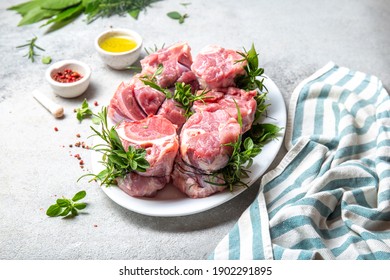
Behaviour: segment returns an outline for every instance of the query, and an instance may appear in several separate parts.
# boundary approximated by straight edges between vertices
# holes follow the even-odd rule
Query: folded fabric
[[[390,97],[377,77],[338,66],[330,62],[325,66],[300,84],[293,92],[288,113],[288,120],[285,137],[285,144],[288,152],[277,167],[263,176],[258,195],[231,230],[220,242],[209,259],[320,259],[390,259]]]

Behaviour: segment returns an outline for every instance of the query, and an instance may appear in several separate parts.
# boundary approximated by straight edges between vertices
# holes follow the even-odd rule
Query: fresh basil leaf
[[[30,1],[26,2],[7,8],[7,10],[13,10],[20,14],[21,16],[25,16],[28,12],[35,8],[40,7],[41,1]]]
[[[80,210],[85,209],[87,205],[86,203],[76,203],[73,205],[76,209]]]
[[[128,14],[132,17],[137,20],[140,13],[140,9],[136,8],[138,9],[134,9],[128,12]]]
[[[57,199],[57,200],[56,202],[58,206],[62,207],[66,207],[70,205],[71,204],[69,200],[67,199]]]
[[[48,10],[42,9],[41,7],[37,6],[33,8],[26,13],[18,24],[18,26],[22,26],[31,24],[36,23],[44,19],[50,18],[58,13],[58,11]]]
[[[60,215],[61,216],[66,216],[70,213],[71,209],[71,207],[67,207],[67,209],[66,207]]]
[[[166,13],[168,14],[166,15],[172,19],[178,20],[183,17],[182,16],[179,12],[175,11],[172,11],[173,12]]]
[[[66,19],[62,20],[58,22],[53,22],[52,24],[46,32],[47,33],[49,33],[57,30],[69,24],[74,21],[77,17],[78,16],[73,16]]]
[[[77,216],[78,214],[78,212],[76,208],[71,208],[71,212],[73,216]]]
[[[72,201],[78,201],[82,199],[86,196],[86,191],[84,190],[81,191],[75,194],[73,198],[72,197]]]
[[[59,13],[54,17],[47,21],[43,26],[53,23],[57,23],[77,17],[83,12],[84,8],[82,5],[78,5],[67,9]]]
[[[251,70],[257,70],[258,68],[258,55],[256,51],[253,42],[250,50],[249,50],[247,54],[248,54],[248,62],[250,65]]]
[[[87,100],[88,99],[84,99],[81,106],[83,108],[88,108],[89,106]]]
[[[122,143],[119,136],[117,132],[114,128],[110,128],[112,129],[109,132],[109,136],[111,140],[116,147],[120,147],[122,144]]]
[[[124,162],[123,158],[120,157],[115,154],[112,154],[108,156],[110,162],[115,164],[122,168],[126,168],[127,166]]]
[[[55,217],[59,215],[61,213],[62,209],[59,205],[55,204],[52,205],[47,209],[46,214],[51,217]]]
[[[81,0],[43,0],[41,6],[42,8],[52,10],[60,10],[71,7],[72,6],[77,5],[81,3]]]
[[[41,60],[43,64],[50,64],[52,60],[50,56],[46,56],[42,57],[42,60]]]

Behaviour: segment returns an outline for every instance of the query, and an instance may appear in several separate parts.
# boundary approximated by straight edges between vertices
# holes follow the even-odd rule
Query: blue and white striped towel
[[[285,140],[288,153],[277,167],[263,176],[258,196],[212,253],[209,259],[390,259],[390,97],[377,77],[354,71],[330,63],[302,82],[293,92],[289,109]]]

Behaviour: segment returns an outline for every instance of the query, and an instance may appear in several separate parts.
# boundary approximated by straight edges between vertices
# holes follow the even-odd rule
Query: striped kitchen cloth
[[[302,82],[293,92],[288,113],[285,142],[288,152],[277,167],[263,176],[258,195],[231,230],[220,242],[209,259],[345,259],[390,259],[390,97],[377,77],[338,66],[331,62]]]

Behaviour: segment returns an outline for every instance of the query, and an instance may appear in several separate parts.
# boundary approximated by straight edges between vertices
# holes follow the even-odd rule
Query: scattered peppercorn
[[[94,104],[96,106],[98,106],[99,105],[97,101],[95,101]]]
[[[82,136],[79,134],[80,133],[76,134],[76,137],[80,138]]]
[[[54,127],[54,131],[56,131],[57,133],[58,129],[57,127],[56,127]]]

